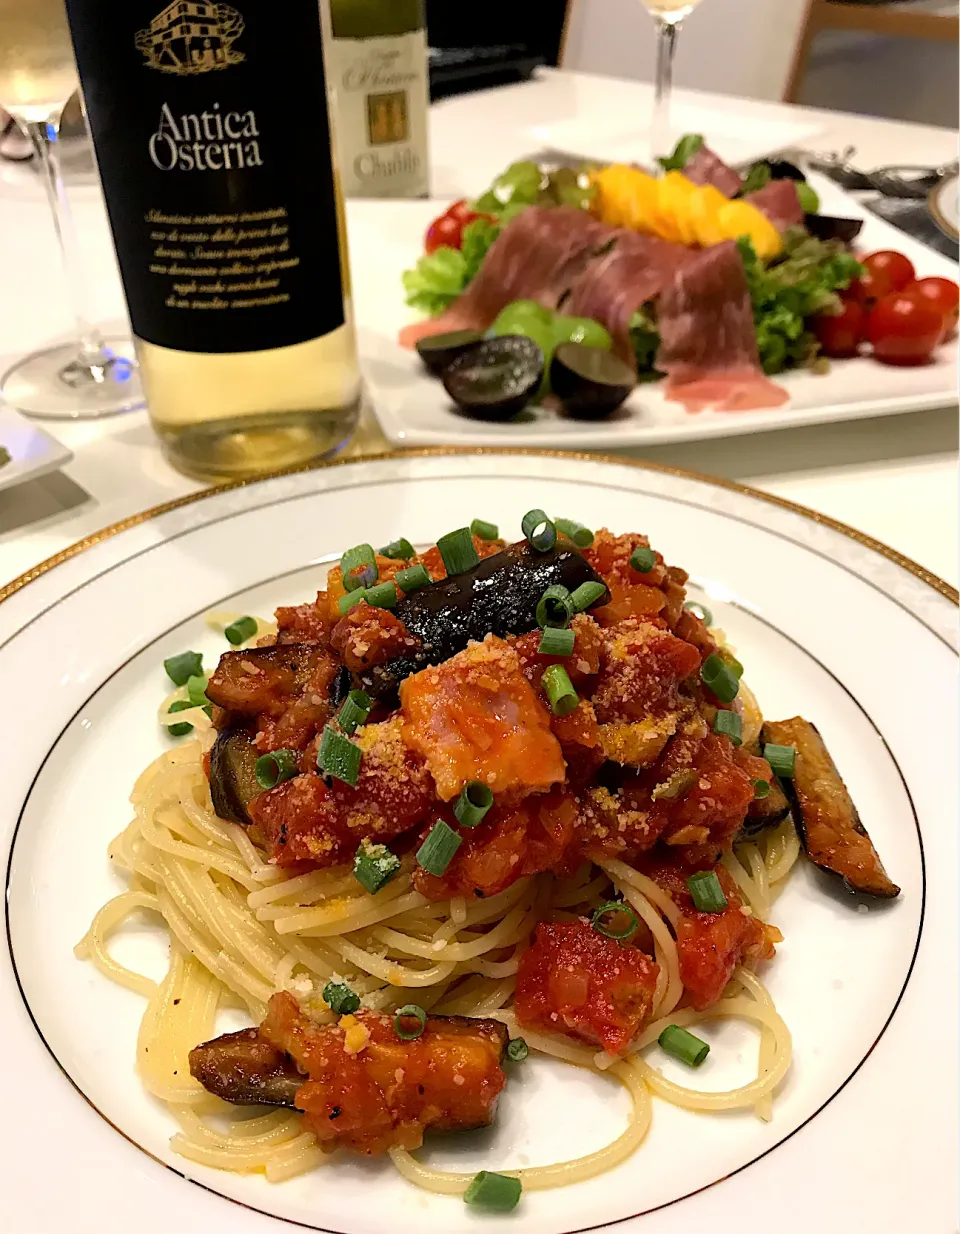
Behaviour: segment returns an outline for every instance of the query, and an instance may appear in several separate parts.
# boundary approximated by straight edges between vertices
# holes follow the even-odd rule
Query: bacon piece
[[[688,160],[682,171],[684,176],[696,185],[711,185],[728,197],[733,198],[740,189],[742,183],[740,175],[711,150],[703,144],[698,151]]]
[[[785,178],[771,181],[762,188],[748,194],[744,200],[759,209],[781,232],[792,226],[803,225],[804,211],[800,201],[795,182],[791,179]]]
[[[395,1146],[411,1149],[420,1147],[427,1129],[461,1130],[491,1125],[498,1097],[507,1082],[500,1061],[508,1036],[505,1026],[494,1020],[430,1016],[422,1034],[412,1041],[397,1038],[392,1017],[365,1011],[341,1018],[337,1025],[317,1026],[305,1015],[289,993],[274,994],[259,1034],[278,1049],[287,1052],[306,1077],[296,1094],[296,1106],[305,1112],[304,1122],[325,1152],[340,1147],[365,1155],[378,1155]]]
[[[528,798],[519,805],[506,807],[494,806],[477,827],[461,830],[462,843],[442,876],[434,876],[417,866],[413,877],[414,887],[430,900],[442,900],[457,896],[487,898],[504,890],[520,878],[550,870],[562,875],[571,875],[576,867],[576,859],[571,866],[569,854],[574,835],[577,812],[576,801],[563,789],[555,788],[549,794]]]
[[[431,781],[419,759],[406,747],[401,734],[402,719],[398,716],[379,724],[367,724],[358,730],[355,738],[363,753],[356,787],[332,778],[328,786],[318,773],[302,774],[255,798],[248,806],[257,838],[267,847],[271,861],[286,867],[305,860],[324,868],[352,858],[361,838],[383,843],[417,825],[434,803]]]
[[[520,958],[514,1007],[520,1025],[540,1032],[564,1034],[590,1046],[599,1046],[610,1054],[619,1054],[630,1044],[652,1012],[659,965],[638,948],[600,935],[585,919],[567,923],[539,923],[533,943]]]
[[[584,211],[570,207],[543,207],[531,206],[514,217],[503,229],[489,250],[480,269],[465,290],[444,313],[431,320],[414,323],[400,332],[399,340],[402,346],[413,347],[419,339],[444,332],[467,328],[485,331],[505,306],[519,299],[534,299],[546,307],[555,308],[561,295],[575,276],[586,254],[596,250],[613,233],[611,229]]]
[[[479,779],[498,795],[540,792],[565,779],[565,769],[559,743],[550,731],[550,715],[523,674],[517,652],[501,639],[489,634],[482,643],[475,643],[443,663],[406,678],[400,685],[404,740],[425,762],[436,784],[437,794],[444,802],[455,798],[465,783]]]
[[[696,253],[680,267],[659,298],[657,319],[661,337],[656,366],[668,375],[665,397],[682,403],[688,411],[697,412],[709,407],[719,411],[739,411],[777,407],[788,400],[787,392],[765,377],[759,365],[752,306],[740,253],[734,241],[727,241]]]
[[[700,1011],[718,1000],[737,967],[745,960],[768,960],[775,954],[775,944],[783,940],[780,931],[752,916],[744,905],[733,880],[722,866],[716,866],[715,870],[727,901],[727,907],[722,913],[704,913],[695,909],[685,878],[696,871],[696,867],[681,867],[653,862],[642,868],[676,903],[682,914],[676,930],[680,977],[693,1007]]]

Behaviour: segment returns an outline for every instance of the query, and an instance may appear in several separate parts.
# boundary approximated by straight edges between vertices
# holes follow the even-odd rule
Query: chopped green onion
[[[718,735],[726,735],[734,746],[740,746],[742,742],[742,719],[738,713],[728,710],[718,710],[714,722],[714,732]]]
[[[229,643],[235,646],[247,641],[256,634],[258,627],[257,620],[249,616],[243,616],[224,628],[224,634]]]
[[[651,799],[655,801],[663,799],[672,800],[684,796],[698,779],[698,773],[691,768],[683,768],[675,772],[665,781],[655,785],[651,793]]]
[[[607,589],[605,585],[599,582],[588,581],[578,586],[570,596],[577,612],[584,612],[600,599],[606,595]]]
[[[591,919],[591,923],[595,931],[606,937],[617,940],[627,940],[639,929],[639,919],[633,908],[624,901],[610,901],[599,906],[594,912]],[[625,919],[624,924],[618,929],[608,918],[615,919],[619,917]]]
[[[493,804],[494,798],[492,790],[485,784],[479,781],[471,781],[464,786],[453,808],[455,816],[460,824],[467,827],[475,827],[480,823]]]
[[[440,537],[437,543],[448,577],[464,573],[478,564],[479,558],[469,528],[463,527]]]
[[[701,678],[703,682],[712,693],[723,702],[730,703],[737,695],[739,688],[739,681],[737,677],[718,654],[714,653],[708,656],[701,667]]]
[[[568,656],[573,652],[575,641],[575,631],[570,628],[560,628],[549,626],[543,629],[538,651],[539,654],[554,656]]]
[[[743,677],[744,667],[729,651],[725,650],[721,653],[725,662],[738,679]]]
[[[269,791],[279,783],[295,777],[299,771],[299,754],[295,750],[284,748],[259,756],[255,762],[254,769],[256,779],[261,788]]]
[[[769,782],[763,779],[757,779],[751,781],[754,792],[754,798],[758,800],[762,800],[770,794],[771,786]]]
[[[557,535],[557,530],[555,525],[542,510],[536,509],[530,511],[523,517],[521,525],[524,536],[534,549],[540,552],[546,552],[552,549],[556,543]]]
[[[711,870],[693,874],[686,879],[686,883],[696,909],[701,912],[714,913],[722,912],[729,906],[715,870]]]
[[[398,599],[397,594],[397,588],[392,580],[374,586],[367,589],[365,595],[366,602],[373,607],[389,609],[396,607]]]
[[[365,691],[353,688],[349,693],[341,708],[337,718],[341,729],[349,735],[353,734],[357,728],[365,723],[372,706],[372,701]]]
[[[575,615],[575,611],[572,598],[567,588],[562,585],[555,584],[546,589],[536,607],[536,620],[542,630],[550,626],[563,628],[569,625],[571,618]]]
[[[642,573],[648,573],[653,569],[656,564],[656,555],[654,551],[648,547],[640,546],[635,549],[629,560],[630,566],[635,570]]]
[[[770,743],[766,743],[763,748],[763,756],[770,765],[774,774],[783,778],[790,778],[794,776],[796,753],[796,747]]]
[[[344,588],[349,592],[362,588],[376,581],[379,572],[376,563],[376,556],[370,544],[360,544],[346,551],[341,558],[341,568]]]
[[[559,664],[553,664],[546,669],[542,678],[542,683],[554,714],[562,717],[573,711],[579,705],[579,698],[564,667]]]
[[[394,581],[405,594],[409,593],[431,583],[431,576],[423,565],[419,563],[411,567],[397,572],[394,576]]]
[[[677,1025],[669,1025],[659,1036],[658,1043],[664,1051],[691,1067],[699,1067],[706,1058],[710,1050],[709,1044]]]
[[[427,1012],[417,1004],[406,1004],[395,1013],[394,1022],[394,1031],[397,1037],[402,1040],[413,1040],[421,1036],[427,1024]],[[415,1021],[413,1025],[408,1022]]]
[[[341,615],[344,615],[353,607],[366,599],[367,594],[366,589],[360,588],[360,589],[349,591],[338,599],[338,608]]]
[[[360,998],[349,986],[343,983],[329,982],[322,991],[322,998],[336,1015],[351,1015],[360,1007]]]
[[[697,601],[688,601],[684,603],[683,607],[697,616],[709,627],[713,626],[713,616],[711,610],[704,605]]]
[[[189,732],[193,730],[193,724],[188,722],[181,722],[166,726],[167,730],[170,735],[176,737],[184,736]],[[175,713],[186,709],[190,709],[195,705],[186,700],[178,700],[171,704],[168,710],[168,714]]]
[[[353,866],[353,877],[371,894],[375,894],[380,890],[394,877],[401,867],[400,859],[383,844],[371,844],[366,838],[360,844],[355,855]]]
[[[324,729],[317,757],[317,767],[322,772],[352,786],[357,784],[361,759],[361,749],[328,724]]]
[[[557,531],[564,535],[574,543],[578,548],[583,549],[591,546],[594,540],[594,533],[583,525],[578,522],[564,518],[556,518],[554,521]]]
[[[510,1212],[518,1205],[522,1192],[522,1184],[520,1179],[489,1171],[480,1171],[475,1176],[464,1193],[464,1202],[469,1205],[495,1212]]]
[[[507,1059],[512,1062],[522,1062],[529,1056],[529,1047],[526,1041],[521,1037],[516,1037],[509,1040],[505,1049],[505,1054]]]
[[[401,538],[388,544],[379,550],[380,555],[388,558],[392,560],[411,560],[415,555],[415,550],[412,544],[406,538],[402,537]]]
[[[499,530],[497,525],[480,519],[474,519],[470,526],[470,531],[473,536],[485,541],[492,541],[499,539]]]
[[[442,876],[462,843],[462,837],[443,820],[438,820],[433,826],[417,851],[416,859],[421,868],[436,876]]]
[[[188,651],[164,660],[164,670],[176,686],[183,686],[191,676],[199,676],[202,672],[202,654],[192,651]]]
[[[206,688],[209,680],[204,676],[200,675],[196,675],[188,678],[186,685],[188,697],[192,706],[202,706],[210,702],[206,694]]]

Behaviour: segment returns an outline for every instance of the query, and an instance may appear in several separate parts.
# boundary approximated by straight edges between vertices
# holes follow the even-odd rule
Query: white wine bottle
[[[179,469],[206,479],[241,477],[326,457],[346,443],[357,422],[360,392],[342,209],[333,169],[319,6],[308,1],[280,8],[269,0],[238,0],[239,6],[195,0],[66,0],[72,35],[152,422],[168,458]]]
[[[428,57],[424,0],[329,0],[333,35],[326,52],[335,110],[335,135],[341,180],[347,197],[424,197],[429,193],[429,170],[427,117],[429,98]]]

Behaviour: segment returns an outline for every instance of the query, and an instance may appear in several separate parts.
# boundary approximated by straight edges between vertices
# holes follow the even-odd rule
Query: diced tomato
[[[249,807],[257,838],[267,847],[272,862],[285,867],[306,859],[323,868],[352,858],[361,839],[385,843],[418,824],[434,803],[431,781],[420,761],[404,746],[399,716],[380,724],[369,724],[359,729],[355,738],[363,753],[356,786],[332,778],[328,785],[318,773],[301,774],[254,798]]]
[[[644,872],[669,894],[683,914],[676,930],[681,980],[694,1008],[703,1009],[719,999],[738,965],[748,958],[762,960],[773,958],[775,943],[781,940],[780,932],[754,917],[745,909],[733,880],[722,866],[716,866],[715,870],[727,901],[727,907],[722,913],[705,913],[695,910],[686,879],[695,869],[654,863],[644,866]]]
[[[703,732],[704,725],[697,716],[690,726],[672,739],[650,776],[671,795],[661,795],[651,804],[651,815],[669,820],[662,833],[667,843],[673,845],[711,844],[719,848],[726,847],[740,828],[754,796],[753,779],[771,779],[769,764],[734,747],[728,738]]]
[[[565,779],[565,768],[559,743],[550,730],[550,715],[521,670],[517,651],[495,636],[489,634],[483,643],[475,643],[442,664],[408,677],[400,686],[405,742],[426,761],[441,800],[450,801],[472,779],[484,782],[499,796],[543,791]]]
[[[680,616],[685,593],[686,572],[666,565],[660,555],[656,553],[656,562],[649,572],[640,572],[630,565],[630,558],[636,548],[650,546],[647,537],[634,532],[615,537],[609,530],[602,529],[596,533],[592,546],[583,553],[608,585],[611,595],[611,603],[592,611],[592,616],[602,625],[611,625],[630,617],[663,616],[671,630]]]
[[[399,656],[408,655],[419,648],[420,641],[409,632],[403,622],[387,609],[360,602],[347,611],[334,628],[331,639],[332,647],[341,657],[344,664],[353,672],[360,672]]]
[[[340,1146],[371,1156],[396,1146],[412,1149],[421,1146],[426,1128],[465,1129],[488,1125],[493,1120],[497,1099],[506,1082],[500,1060],[507,1032],[494,1021],[456,1017],[430,1017],[421,1035],[411,1041],[399,1039],[391,1017],[363,1010],[332,1025],[317,1026],[302,1013],[290,993],[273,995],[260,1034],[277,1048],[288,1052],[308,1077],[296,1093],[295,1102],[325,1152]]]
[[[548,1033],[561,1033],[614,1055],[623,1052],[651,1014],[659,966],[637,947],[602,936],[585,920],[566,923],[539,923],[533,943],[520,958],[514,1007],[519,1024],[527,1028]]]
[[[577,614],[571,622],[570,627],[574,632],[575,638],[573,651],[566,657],[540,655],[538,649],[543,632],[538,629],[519,636],[511,636],[507,640],[515,649],[520,659],[522,670],[528,679],[535,687],[539,687],[543,673],[551,664],[560,663],[564,666],[574,686],[589,685],[589,679],[598,673],[604,644],[604,633],[592,618],[585,614]]]

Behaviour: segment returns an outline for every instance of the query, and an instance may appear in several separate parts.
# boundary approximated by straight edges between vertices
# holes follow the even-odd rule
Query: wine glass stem
[[[673,146],[670,130],[670,102],[672,87],[672,77],[677,35],[680,25],[679,21],[671,22],[656,16],[657,34],[657,53],[655,95],[652,131],[652,151],[655,157],[670,155]]]
[[[88,319],[85,310],[88,303],[88,295],[74,220],[61,175],[59,149],[59,116],[45,121],[25,121],[25,127],[37,153],[40,172],[50,205],[66,283],[68,299],[76,324],[76,330],[83,356],[91,358],[99,357],[102,351],[102,341],[98,332]]]

